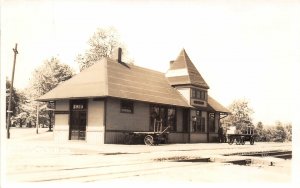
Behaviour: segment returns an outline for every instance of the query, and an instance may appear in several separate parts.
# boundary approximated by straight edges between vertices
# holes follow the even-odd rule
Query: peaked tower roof
[[[170,67],[166,75],[170,84],[174,86],[177,85],[193,85],[201,88],[208,89],[210,88],[203,78],[188,56],[184,48],[182,50],[175,61],[170,62]]]

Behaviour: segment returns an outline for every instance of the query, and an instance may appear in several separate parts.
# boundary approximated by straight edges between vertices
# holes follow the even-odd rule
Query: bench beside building
[[[77,75],[59,85],[55,88],[38,99],[38,101],[44,102],[55,101],[55,116],[54,139],[60,142],[71,140],[84,140],[88,143],[93,144],[119,144],[124,142],[124,132],[136,131],[143,132],[154,131],[154,122],[161,119],[163,129],[170,125],[169,132],[168,143],[187,143],[216,142],[218,137],[218,131],[221,118],[227,115],[229,111],[215,100],[208,95],[208,91],[209,87],[189,58],[184,48],[175,61],[170,61],[170,67],[166,74],[156,71],[121,62],[120,55],[118,60],[106,58],[96,63],[92,66],[84,70]]]

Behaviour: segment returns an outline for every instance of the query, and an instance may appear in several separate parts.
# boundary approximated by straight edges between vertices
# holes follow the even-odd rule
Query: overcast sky
[[[268,125],[278,120],[286,122],[292,122],[293,118],[292,108],[294,97],[300,93],[294,89],[298,83],[295,79],[296,68],[298,68],[300,46],[300,26],[299,1],[174,1],[156,1],[151,3],[147,1],[56,1],[47,0],[43,1],[17,1],[11,0],[2,2],[1,19],[1,73],[5,72],[10,80],[13,58],[13,47],[17,42],[19,52],[17,59],[15,82],[15,87],[21,89],[27,87],[33,70],[46,59],[55,56],[78,71],[78,66],[74,60],[78,53],[83,53],[87,47],[87,41],[97,27],[114,26],[120,33],[122,39],[127,46],[130,55],[135,61],[136,65],[153,69],[163,72],[167,71],[170,60],[174,60],[182,49],[185,48],[190,58],[210,87],[209,94],[225,106],[229,105],[234,99],[247,99],[255,112],[254,117],[255,122],[260,121]]]

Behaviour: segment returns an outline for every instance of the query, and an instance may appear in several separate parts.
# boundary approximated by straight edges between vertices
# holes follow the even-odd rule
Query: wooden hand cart
[[[235,141],[237,145],[244,145],[246,141],[249,141],[251,145],[253,145],[255,141],[255,135],[253,134],[228,134],[227,136],[228,144],[232,145]]]
[[[128,132],[124,133],[126,134],[124,138],[124,144],[132,144],[139,138],[143,138],[144,143],[149,146],[161,144],[166,144],[168,140],[168,136],[169,132],[166,131],[171,127],[168,127],[164,129],[166,130],[161,131],[147,132]]]

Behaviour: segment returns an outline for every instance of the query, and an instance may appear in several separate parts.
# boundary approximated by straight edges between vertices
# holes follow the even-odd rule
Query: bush
[[[280,122],[276,122],[276,126],[270,126],[266,128],[265,129],[260,121],[256,126],[257,141],[270,142],[279,142],[292,141],[292,126],[290,123],[285,125],[284,125]]]

